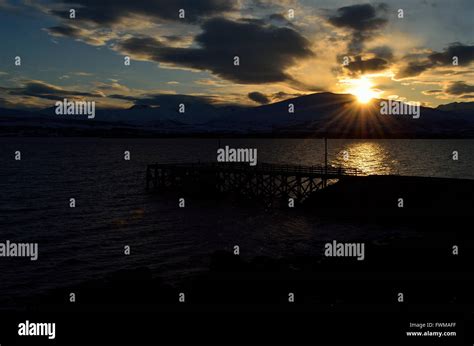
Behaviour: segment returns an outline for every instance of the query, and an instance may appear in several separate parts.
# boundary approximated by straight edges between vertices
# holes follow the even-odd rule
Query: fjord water
[[[153,273],[173,283],[199,272],[207,267],[210,253],[217,250],[231,250],[235,244],[239,244],[243,258],[263,255],[276,258],[294,255],[320,255],[323,244],[334,239],[383,242],[387,239],[416,236],[416,230],[400,230],[395,227],[379,227],[322,220],[310,214],[291,212],[187,198],[185,210],[178,208],[177,196],[158,196],[145,193],[145,168],[148,163],[215,161],[217,147],[226,145],[236,148],[258,148],[258,162],[274,162],[309,165],[323,164],[324,158],[324,141],[319,139],[107,139],[81,138],[1,138],[0,177],[0,241],[39,242],[39,257],[36,262],[26,258],[0,258],[0,298],[4,299],[25,296],[102,277],[122,269],[149,267]],[[333,165],[359,168],[368,174],[393,174],[474,179],[474,140],[329,140],[329,163]],[[14,161],[14,151],[21,151],[21,161]],[[69,208],[69,198],[76,198],[76,208]],[[131,255],[124,256],[124,245],[131,246]],[[124,160],[124,151],[130,151],[131,161]],[[453,150],[459,153],[458,161],[452,160]]]

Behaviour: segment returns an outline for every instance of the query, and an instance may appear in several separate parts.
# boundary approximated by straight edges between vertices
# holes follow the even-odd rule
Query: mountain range
[[[0,108],[0,135],[5,136],[31,135],[86,136],[183,136],[187,135],[208,136],[234,135],[241,136],[321,137],[350,138],[474,138],[474,102],[454,103],[441,105],[436,108],[420,107],[419,119],[411,115],[380,114],[381,103],[388,100],[376,99],[367,104],[359,104],[353,95],[324,92],[301,96],[274,103],[254,107],[234,106],[219,106],[196,100],[186,104],[185,113],[180,113],[176,102],[164,102],[158,105],[137,104],[127,109],[96,109],[95,119],[89,119],[83,115],[56,115],[54,107],[40,110],[24,110]]]

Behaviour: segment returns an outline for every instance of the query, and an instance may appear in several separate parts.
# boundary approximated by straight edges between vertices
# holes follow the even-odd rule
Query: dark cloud
[[[206,21],[202,26],[203,32],[195,37],[195,45],[191,48],[166,47],[162,42],[150,37],[130,38],[119,43],[117,47],[122,52],[143,57],[161,63],[170,63],[180,66],[202,70],[207,70],[225,79],[239,83],[263,83],[293,80],[285,71],[294,64],[296,60],[312,56],[309,42],[293,29],[270,26],[254,23],[237,22],[221,18],[216,18]],[[234,66],[234,56],[239,56],[240,66]]]
[[[296,28],[297,27],[282,14],[276,13],[278,14],[272,14],[267,18],[271,21],[270,22],[277,24],[275,25],[280,25],[287,26],[292,28]]]
[[[88,32],[80,28],[65,24],[43,29],[53,36],[65,37],[69,37],[80,40],[89,44],[97,46],[103,45],[104,41],[100,40],[100,37],[95,37]]]
[[[297,93],[288,93],[281,91],[276,93],[266,95],[260,92],[252,92],[248,94],[249,99],[260,104],[266,104],[274,102],[276,102],[296,97],[302,96],[305,94]]]
[[[186,36],[172,35],[163,35],[162,38],[168,43],[177,43],[184,42],[188,39]]]
[[[434,90],[429,90],[423,91],[423,94],[428,95],[435,95],[439,94],[443,92],[443,90],[439,89],[432,89]]]
[[[262,26],[266,24],[265,20],[261,19],[253,18],[240,18],[239,21],[243,23],[246,23],[258,25]]]
[[[386,6],[383,5],[375,6],[368,4],[358,4],[356,5],[342,7],[337,10],[337,15],[330,17],[329,20],[332,24],[338,27],[344,27],[353,29],[357,31],[368,31],[378,29],[385,25],[388,19],[379,17],[379,10],[386,10]]]
[[[259,0],[252,0],[251,3],[254,6],[251,8],[262,9],[267,9],[271,8],[272,5],[271,2]]]
[[[170,94],[155,94],[151,95],[148,95],[135,101],[135,104],[140,105],[149,105],[158,106],[164,104],[171,104],[173,103],[178,104],[183,103],[187,105],[196,104],[200,104],[211,105],[213,102],[213,98],[210,96],[194,96],[190,95]]]
[[[56,0],[57,3],[67,5],[67,8],[62,10],[52,10],[51,13],[65,19],[69,18],[69,9],[72,8],[76,9],[76,20],[87,20],[102,25],[109,25],[117,23],[131,15],[140,15],[170,21],[181,20],[189,22],[196,22],[203,18],[219,15],[237,9],[238,4],[238,0],[161,0],[157,1],[143,0],[118,0],[110,1],[88,0]],[[185,9],[185,19],[180,19],[177,12],[181,9]]]
[[[252,92],[248,94],[248,98],[257,103],[262,104],[267,104],[271,101],[270,100],[265,94],[258,92]]]
[[[373,53],[376,57],[387,60],[392,60],[393,58],[393,51],[390,47],[386,46],[379,46],[373,48],[368,51],[369,53]]]
[[[388,21],[386,17],[387,6],[384,4],[375,5],[367,4],[359,4],[355,5],[347,6],[338,9],[336,14],[332,16],[329,16],[328,21],[333,25],[340,28],[344,28],[352,30],[352,38],[349,44],[349,50],[351,54],[359,54],[362,50],[364,46],[364,42],[371,38],[382,28],[386,25]]]
[[[297,93],[288,93],[280,91],[281,92],[279,92],[272,94],[272,100],[276,101],[285,100],[289,98],[300,97],[298,96],[302,96],[305,94]]]
[[[118,48],[122,51],[129,53],[147,57],[151,59],[156,56],[159,50],[164,49],[168,49],[171,47],[168,47],[161,42],[154,38],[150,37],[132,37],[118,43]]]
[[[446,49],[442,52],[438,53],[434,53],[429,56],[430,61],[434,64],[441,65],[452,65],[453,61],[453,57],[458,57],[458,61],[459,65],[467,65],[474,61],[474,45],[470,46],[459,43],[456,43],[451,45]]]
[[[378,58],[373,58],[364,60],[358,55],[355,60],[351,62],[345,67],[352,72],[361,74],[369,72],[373,72],[385,70],[389,65],[388,61],[384,59]]]
[[[76,38],[80,37],[82,32],[80,29],[71,26],[63,25],[59,25],[61,26],[57,26],[51,27],[46,29],[47,32],[54,36],[61,36],[72,37]]]
[[[280,14],[273,14],[269,16],[270,21],[271,20],[283,22],[286,22],[287,20],[284,15]]]
[[[400,79],[404,78],[417,76],[426,71],[433,68],[447,66],[453,66],[453,57],[458,57],[458,62],[460,66],[465,66],[474,62],[474,46],[464,45],[460,43],[454,43],[447,48],[442,52],[433,52],[426,57],[417,59],[409,62],[398,72],[396,78]],[[410,58],[409,56],[405,58]]]
[[[212,96],[196,96],[192,95],[170,94],[149,94],[137,96],[131,96],[116,94],[108,96],[111,98],[129,101],[133,101],[135,105],[162,106],[167,105],[177,105],[181,103],[188,105],[197,104],[210,105],[216,102]]]
[[[460,81],[458,82],[454,82],[449,85],[448,86],[445,90],[446,93],[453,95],[458,95],[473,94],[474,92],[474,85],[470,85],[464,82]]]
[[[410,62],[400,69],[397,74],[395,78],[397,79],[401,79],[420,75],[420,74],[434,66],[433,65],[430,61],[416,61]]]
[[[4,108],[8,108],[16,106],[15,105],[11,103],[11,102],[4,98],[0,97],[0,107]]]
[[[22,87],[18,88],[4,89],[8,94],[18,96],[26,96],[35,97],[52,100],[63,100],[64,98],[85,97],[103,97],[103,95],[99,93],[82,92],[78,91],[68,90],[40,81],[29,81]]]
[[[138,97],[136,96],[132,96],[117,94],[113,94],[106,96],[109,98],[121,100],[134,102],[138,100]]]

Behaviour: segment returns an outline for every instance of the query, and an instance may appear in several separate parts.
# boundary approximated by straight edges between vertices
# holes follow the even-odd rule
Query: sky
[[[17,1],[0,0],[0,108],[47,108],[63,98],[94,100],[98,108],[127,108],[139,104],[156,106],[168,99],[184,99],[220,105],[235,105],[256,106],[316,92],[353,93],[361,100],[375,98],[415,101],[427,106],[435,107],[440,104],[474,101],[474,0],[410,0],[362,1],[340,0],[81,0]],[[130,57],[130,65],[125,64],[125,57]]]

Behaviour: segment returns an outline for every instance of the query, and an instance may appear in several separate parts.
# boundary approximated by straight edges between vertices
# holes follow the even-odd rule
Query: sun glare
[[[356,80],[352,80],[349,82],[351,86],[348,91],[356,97],[358,102],[364,104],[368,103],[374,98],[379,96],[380,92],[373,90],[373,84],[367,77],[363,77]]]

